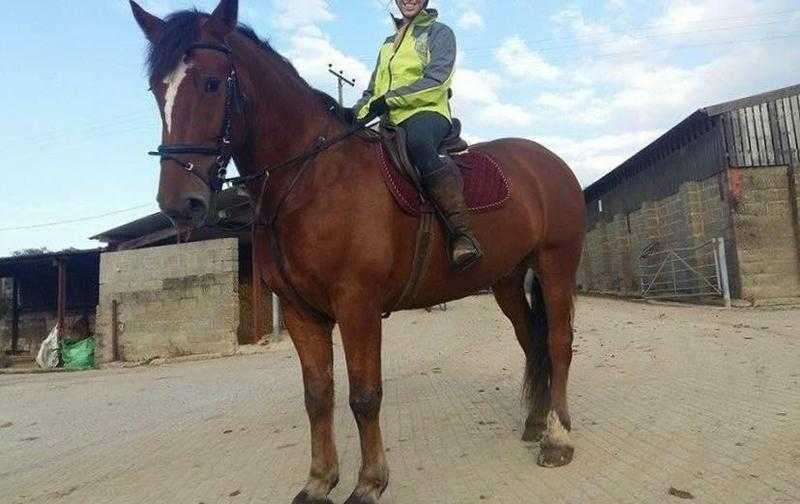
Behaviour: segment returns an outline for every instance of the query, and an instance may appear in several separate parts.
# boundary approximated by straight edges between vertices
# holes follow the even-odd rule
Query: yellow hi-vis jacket
[[[436,20],[439,13],[433,9],[423,9],[407,27],[399,27],[396,34],[386,39],[380,50],[377,64],[368,88],[354,108],[358,119],[362,119],[368,114],[370,103],[385,94],[389,109],[388,120],[394,124],[399,124],[417,113],[424,111],[436,112],[451,120],[449,98],[456,57],[456,42],[454,33],[450,28]]]

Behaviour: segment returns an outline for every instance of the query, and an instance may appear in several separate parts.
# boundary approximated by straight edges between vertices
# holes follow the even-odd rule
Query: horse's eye
[[[205,84],[205,92],[210,93],[214,93],[218,91],[220,86],[220,80],[214,77],[206,79]]]

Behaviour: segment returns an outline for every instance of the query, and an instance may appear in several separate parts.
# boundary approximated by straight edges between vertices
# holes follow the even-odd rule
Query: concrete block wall
[[[788,167],[749,168],[741,170],[741,191],[733,215],[736,237],[737,254],[740,271],[741,298],[753,301],[800,297],[800,275],[797,252],[799,245],[794,234],[791,204],[797,205],[799,201],[790,201],[788,183]]]
[[[629,267],[632,271],[634,287],[632,294],[638,294],[641,286],[641,277],[638,265],[639,258],[646,247],[658,239],[658,206],[652,202],[645,202],[641,208],[629,214],[630,224],[630,245],[631,251]]]
[[[585,254],[581,269],[585,272],[582,287],[585,290],[596,292],[605,292],[610,290],[611,286],[609,256],[607,249],[608,241],[606,237],[606,222],[599,222],[594,230],[587,235],[584,246]]]
[[[610,293],[622,295],[638,295],[641,284],[639,261],[642,251],[649,246],[655,244],[656,249],[696,247],[714,238],[722,237],[731,242],[732,233],[725,194],[722,188],[725,183],[725,175],[721,174],[702,181],[684,183],[677,193],[656,201],[649,201],[628,214],[616,214],[609,221],[601,220],[587,235],[584,258],[579,275],[580,279],[579,286],[582,291]],[[705,257],[696,257],[696,264],[705,264],[713,260],[710,250],[702,253]],[[607,199],[614,198],[612,194],[603,197]]]
[[[137,361],[157,357],[210,353],[232,353],[236,351],[240,312],[238,288],[239,272],[237,239],[225,239],[102,254],[100,268],[100,298],[98,307],[96,333],[98,362],[112,361],[112,300],[118,302],[118,349],[120,360]]]
[[[795,186],[796,190],[796,199],[795,204],[798,210],[798,214],[800,214],[800,165],[794,167]]]
[[[631,235],[628,230],[627,219],[625,215],[615,215],[613,220],[609,223],[608,230],[608,245],[609,259],[611,263],[610,272],[611,291],[628,293],[636,290],[634,285],[633,272],[631,266]]]

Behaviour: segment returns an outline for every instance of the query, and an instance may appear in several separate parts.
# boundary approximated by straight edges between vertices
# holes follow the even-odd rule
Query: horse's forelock
[[[147,67],[150,79],[160,81],[170,74],[176,69],[191,46],[200,39],[200,20],[211,16],[207,13],[196,10],[184,10],[172,14],[165,19],[165,26],[157,42],[150,44],[147,59]],[[290,61],[274,50],[266,40],[260,38],[250,26],[240,24],[237,29],[238,33],[248,38],[268,54],[284,65],[287,70],[319,97],[327,109],[342,120],[345,116],[345,112],[335,99],[329,95],[310,86],[299,74]]]
[[[160,80],[174,71],[192,44],[196,43],[200,37],[199,20],[210,15],[196,10],[187,10],[174,13],[165,19],[165,25],[162,33],[157,42],[150,44],[147,60],[148,73],[151,80]]]

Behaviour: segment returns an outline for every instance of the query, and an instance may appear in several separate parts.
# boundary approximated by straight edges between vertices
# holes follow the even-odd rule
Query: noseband
[[[231,134],[234,102],[237,98],[238,82],[235,66],[231,63],[230,71],[227,78],[223,120],[216,147],[210,147],[199,145],[162,145],[158,147],[157,151],[149,152],[150,156],[159,156],[162,161],[172,161],[182,168],[188,173],[198,178],[214,192],[220,192],[225,181],[228,166],[232,157],[231,146]],[[198,171],[194,164],[175,157],[182,155],[216,156],[209,181]],[[216,51],[224,54],[230,59],[231,49],[224,45],[198,43],[188,47],[187,54],[194,50],[202,49]]]

